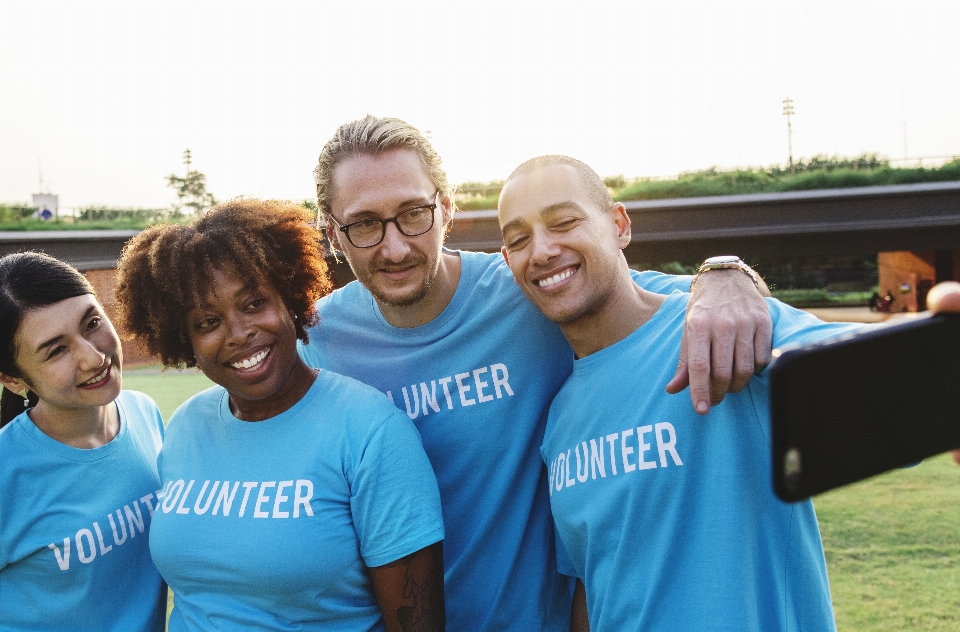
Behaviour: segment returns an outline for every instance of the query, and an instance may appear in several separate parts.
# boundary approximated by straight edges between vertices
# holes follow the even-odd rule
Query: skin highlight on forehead
[[[562,155],[544,155],[527,160],[515,169],[506,180],[504,188],[515,178],[525,175],[531,177],[537,172],[549,167],[562,166],[568,167],[574,171],[579,179],[579,189],[595,203],[598,209],[608,209],[615,203],[601,177],[588,165],[576,159]]]

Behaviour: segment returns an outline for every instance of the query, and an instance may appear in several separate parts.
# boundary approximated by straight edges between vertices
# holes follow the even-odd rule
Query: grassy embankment
[[[960,180],[960,158],[936,168],[895,168],[875,154],[866,154],[855,158],[816,156],[807,161],[801,160],[796,164],[794,174],[780,167],[760,168],[746,168],[724,171],[714,168],[680,174],[677,178],[657,179],[628,179],[621,175],[604,178],[617,201],[646,200],[853,187]],[[46,222],[30,217],[36,209],[18,204],[0,204],[0,231],[25,230],[126,229],[141,229],[154,223],[188,221],[190,216],[173,212],[169,209],[135,209],[104,207],[83,208],[78,217],[65,220]],[[503,181],[461,183],[456,205],[463,210],[486,210],[495,208]],[[316,213],[316,201],[306,200],[302,204]]]
[[[63,230],[141,230],[154,223],[186,221],[181,214],[172,214],[168,209],[122,209],[102,207],[85,208],[79,216],[47,221],[32,217],[34,208],[18,205],[0,204],[0,231],[40,231]]]
[[[81,209],[77,216],[71,216],[56,220],[44,221],[33,217],[34,208],[21,205],[0,203],[0,231],[40,231],[63,230],[141,230],[158,223],[186,223],[192,219],[193,215],[168,208],[154,209],[139,209],[104,207],[92,207]],[[308,200],[301,203],[316,214],[318,208],[314,202]]]
[[[747,168],[721,172],[715,168],[682,174],[674,179],[640,179],[629,181],[621,175],[604,178],[616,201],[651,200],[841,188],[960,180],[960,158],[936,168],[895,168],[875,155],[866,155],[853,159],[815,157],[808,163],[797,163],[795,175],[779,167],[764,169]],[[502,181],[494,181],[486,183],[466,183],[460,187],[468,193],[457,199],[458,207],[464,210],[495,209]]]
[[[960,469],[944,454],[913,468],[895,471],[818,497],[815,502],[822,532],[839,632],[889,632],[905,630],[954,631],[960,627]],[[194,371],[160,373],[155,369],[139,369],[125,372],[124,387],[146,392],[156,400],[166,420],[181,401],[211,384],[204,376]]]
[[[641,179],[629,181],[622,176],[604,178],[616,201],[651,200],[858,187],[960,180],[960,158],[937,168],[894,168],[874,154],[850,159],[835,157],[817,156],[806,162],[799,161],[795,175],[779,167],[725,171],[711,169],[682,174],[674,179]],[[796,307],[821,307],[866,306],[875,287],[868,289],[861,287],[854,291],[830,291],[801,284],[797,287],[781,278],[776,265],[772,272],[767,261],[756,269],[765,276],[775,297]],[[495,209],[502,181],[462,184],[465,193],[458,201],[458,206],[465,210]],[[692,274],[696,269],[696,262],[645,262],[642,267],[674,274]],[[750,261],[752,266],[760,262]]]

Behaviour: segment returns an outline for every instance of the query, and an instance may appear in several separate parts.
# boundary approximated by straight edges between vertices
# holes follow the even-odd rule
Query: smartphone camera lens
[[[783,463],[784,481],[784,485],[792,491],[796,491],[800,489],[801,483],[801,458],[799,450],[795,448],[790,448],[785,452]]]

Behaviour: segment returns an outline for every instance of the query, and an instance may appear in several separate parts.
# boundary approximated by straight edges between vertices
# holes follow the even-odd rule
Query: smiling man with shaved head
[[[309,331],[310,341],[301,351],[308,364],[349,375],[384,391],[417,426],[439,482],[446,536],[443,547],[448,629],[456,631],[569,630],[573,582],[556,571],[555,541],[546,488],[546,472],[538,454],[549,403],[572,369],[572,355],[560,331],[524,299],[501,255],[444,249],[444,234],[454,214],[453,191],[434,149],[417,129],[398,119],[369,117],[342,125],[323,149],[315,173],[321,218],[331,244],[343,254],[358,279],[319,301],[321,323]],[[750,277],[737,270],[721,270],[702,277],[692,309],[691,354],[700,360],[690,377],[693,400],[706,408],[730,388],[739,389],[769,354],[769,314]],[[688,290],[691,278],[645,273],[631,277],[651,291]],[[673,387],[682,389],[687,371],[683,366]],[[710,364],[718,367],[711,396]],[[692,411],[690,400],[682,395],[673,398]]]
[[[499,200],[499,217],[504,240],[503,253],[518,285],[533,305],[559,327],[572,349],[573,370],[552,403],[540,453],[548,471],[547,487],[560,541],[558,565],[561,572],[577,579],[574,622],[598,632],[717,629],[741,631],[792,630],[827,632],[835,630],[825,562],[812,503],[786,504],[775,497],[770,480],[768,384],[764,375],[753,377],[742,392],[731,394],[704,417],[662,389],[674,373],[690,294],[676,291],[668,295],[653,293],[635,283],[622,251],[631,239],[630,219],[623,206],[600,194],[602,180],[585,163],[563,156],[543,156],[524,163],[508,178]],[[774,345],[815,340],[856,329],[857,325],[827,324],[772,299],[767,299],[774,326]]]

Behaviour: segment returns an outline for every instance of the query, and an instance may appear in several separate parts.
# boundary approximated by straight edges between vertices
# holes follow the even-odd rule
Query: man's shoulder
[[[310,390],[310,396],[317,399],[324,406],[345,410],[349,409],[359,416],[368,416],[372,413],[378,411],[384,413],[384,417],[397,410],[384,393],[369,385],[353,377],[330,370],[320,370]]]
[[[334,303],[360,300],[364,298],[372,298],[368,290],[357,280],[353,280],[345,285],[334,290],[320,299],[317,304],[319,308]]]
[[[500,253],[491,253],[476,251],[452,250],[444,248],[444,252],[457,255],[461,261],[461,279],[479,278],[486,274],[509,275],[512,279],[512,274],[503,257]]]

